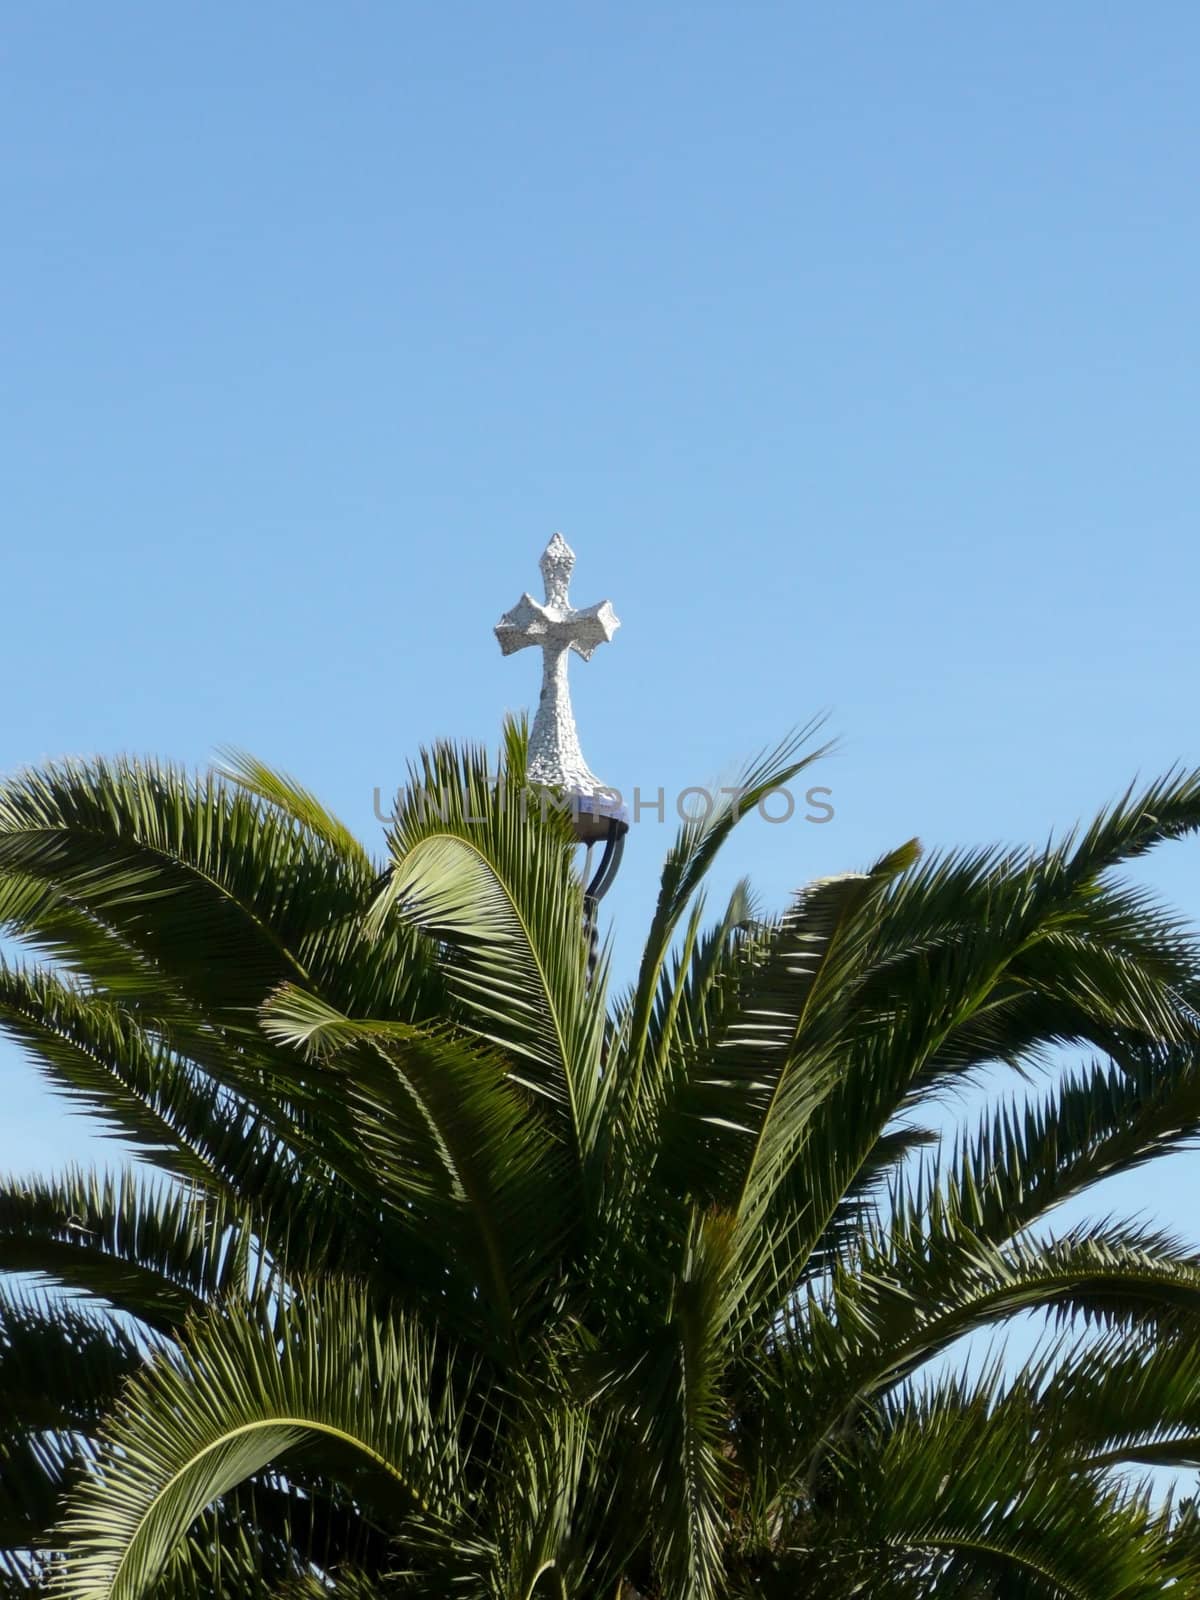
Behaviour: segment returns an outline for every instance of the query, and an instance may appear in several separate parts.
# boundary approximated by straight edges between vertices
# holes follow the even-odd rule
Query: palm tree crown
[[[1042,1596],[1105,1600],[1200,1592],[1200,1547],[1192,1505],[1157,1501],[1130,1468],[1200,1462],[1200,1259],[1145,1222],[1047,1228],[1047,1214],[1101,1179],[1190,1144],[1200,1124],[1200,945],[1184,925],[1114,873],[1121,863],[1200,826],[1200,774],[1171,775],[1049,848],[924,857],[912,842],[862,871],[810,884],[777,918],[757,913],[744,886],[708,921],[702,882],[739,815],[818,756],[791,741],[745,773],[740,799],[683,828],[666,861],[650,930],[629,992],[610,998],[607,952],[590,973],[582,889],[564,816],[503,802],[524,783],[523,731],[510,727],[500,763],[441,745],[420,760],[377,862],[309,793],[248,758],[204,779],[130,761],[49,767],[0,788],[0,921],[31,956],[0,965],[0,1021],[51,1078],[143,1158],[117,1177],[9,1178],[0,1189],[0,1574],[6,1591],[82,1600],[423,1595],[525,1600]],[[1051,1313],[1056,1335],[1023,1372],[936,1359],[960,1338],[1031,1310]],[[939,1138],[946,1092],[999,1069],[1045,1072],[1041,1091],[985,1110],[976,1129]],[[1084,1046],[1091,1064],[1050,1072],[1061,1045]]]

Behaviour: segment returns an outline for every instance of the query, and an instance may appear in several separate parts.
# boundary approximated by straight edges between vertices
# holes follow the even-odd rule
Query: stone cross
[[[551,786],[585,796],[603,795],[607,790],[588,767],[582,755],[571,706],[566,666],[571,649],[588,661],[599,644],[611,641],[619,622],[609,600],[578,610],[569,603],[568,586],[576,555],[556,531],[539,561],[545,588],[545,603],[540,603],[526,592],[494,629],[504,656],[533,645],[543,650],[543,677],[540,698],[529,741],[527,779],[530,783]]]

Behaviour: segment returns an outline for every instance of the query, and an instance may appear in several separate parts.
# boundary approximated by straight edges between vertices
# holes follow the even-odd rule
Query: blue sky
[[[1194,6],[781,4],[82,6],[44,0],[0,19],[0,456],[8,680],[0,770],[68,753],[151,752],[199,765],[229,742],[297,773],[370,838],[373,789],[390,790],[419,742],[444,734],[492,740],[504,712],[536,698],[533,654],[501,660],[491,626],[536,578],[536,556],[555,527],[577,548],[576,604],[612,597],[624,627],[573,679],[584,749],[599,774],[624,788],[703,784],[822,708],[843,747],[822,771],[837,813],[828,825],[747,823],[720,879],[748,870],[769,902],[815,874],[859,865],[913,833],[931,844],[1044,839],[1144,775],[1200,759],[1195,699],[1200,318],[1197,314],[1200,13]],[[88,1132],[1,1046],[0,1167],[46,1167],[94,1153]],[[641,824],[610,902],[626,969],[647,912],[668,828]],[[1200,1198],[1194,1157],[1142,1174],[1125,1196],[1186,1228]],[[1176,903],[1200,918],[1200,843],[1160,855],[1148,873]]]

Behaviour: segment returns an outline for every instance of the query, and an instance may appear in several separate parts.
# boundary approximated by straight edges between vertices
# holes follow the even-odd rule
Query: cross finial
[[[619,622],[609,601],[578,610],[569,604],[568,587],[576,556],[560,533],[554,533],[539,562],[546,590],[543,604],[525,592],[515,606],[503,616],[494,629],[504,655],[535,645],[543,650],[543,679],[539,705],[529,739],[527,781],[590,796],[605,792],[605,787],[589,769],[581,753],[571,706],[567,676],[567,659],[571,649],[588,661],[600,643],[611,641]]]
[[[568,607],[568,586],[575,563],[575,554],[560,532],[555,532],[539,560],[539,565],[543,578],[546,604],[562,608]]]

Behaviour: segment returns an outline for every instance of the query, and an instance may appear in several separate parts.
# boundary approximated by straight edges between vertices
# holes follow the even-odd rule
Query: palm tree
[[[1049,1227],[1048,1214],[1101,1179],[1190,1144],[1200,1124],[1200,943],[1114,868],[1200,825],[1200,774],[1174,775],[1108,809],[1088,830],[1044,849],[922,856],[912,842],[863,871],[813,883],[777,918],[757,913],[744,886],[707,922],[702,882],[740,814],[819,755],[790,742],[746,771],[742,797],[683,827],[666,861],[652,924],[629,992],[609,1001],[607,950],[590,976],[582,890],[564,817],[504,802],[523,783],[523,734],[510,728],[501,761],[444,746],[423,757],[388,833],[389,862],[379,863],[305,790],[247,758],[205,779],[131,762],[53,766],[0,789],[0,920],[33,961],[0,966],[0,1019],[59,1087],[137,1151],[144,1164],[113,1177],[10,1178],[0,1190],[0,1539],[7,1594],[50,1591],[65,1600],[427,1595],[529,1600],[830,1596],[1121,1597],[1200,1593],[1200,1545],[1193,1506],[1152,1497],[1139,1470],[1200,1462],[1200,1259],[1145,1222]],[[944,1357],[962,1338],[1031,1311],[1046,1313],[1047,1336],[1026,1368]],[[939,1137],[947,1095],[1004,1071],[1042,1074],[1042,1088],[981,1110],[977,1126]],[[1064,1044],[1092,1053],[1088,1064],[1061,1065]]]

